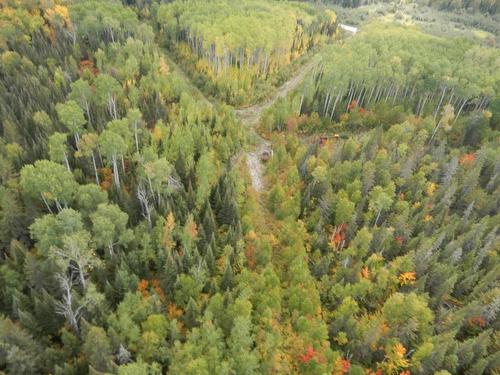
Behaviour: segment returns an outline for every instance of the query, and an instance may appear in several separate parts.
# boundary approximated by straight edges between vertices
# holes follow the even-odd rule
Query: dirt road
[[[258,125],[263,111],[271,106],[279,98],[284,97],[298,86],[303,80],[305,76],[317,63],[317,59],[314,56],[311,61],[304,65],[287,81],[281,86],[277,90],[273,97],[265,101],[243,109],[236,109],[235,112],[237,117],[243,125],[247,127],[250,134],[250,137],[254,139],[255,145],[254,149],[235,156],[233,162],[239,160],[241,156],[246,156],[246,162],[253,188],[259,192],[264,189],[263,170],[261,159],[262,152],[272,150],[270,142],[259,135],[256,129]],[[213,104],[212,100],[208,99],[198,87],[192,83],[181,67],[169,57],[166,50],[164,50],[164,56],[170,69],[174,72],[176,72],[178,77],[184,81],[189,92],[193,96],[212,106]]]
[[[271,143],[259,135],[256,129],[258,125],[263,111],[271,106],[279,98],[284,97],[298,86],[303,80],[305,76],[316,64],[316,59],[313,60],[301,67],[295,75],[278,88],[274,96],[263,103],[259,103],[247,108],[235,110],[237,118],[249,129],[250,135],[256,140],[256,146],[255,150],[246,152],[246,161],[253,187],[258,192],[262,191],[264,187],[263,174],[263,166],[261,160],[262,153],[267,150],[271,150]]]

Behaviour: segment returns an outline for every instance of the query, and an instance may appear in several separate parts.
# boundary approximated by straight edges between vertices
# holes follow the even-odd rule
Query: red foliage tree
[[[314,359],[317,353],[314,350],[311,346],[309,346],[306,351],[306,353],[299,356],[299,361],[302,363],[307,363]]]

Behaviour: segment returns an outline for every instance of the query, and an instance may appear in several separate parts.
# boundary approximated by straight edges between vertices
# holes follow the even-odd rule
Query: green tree
[[[45,160],[38,160],[32,165],[27,165],[22,168],[20,182],[21,186],[25,192],[34,198],[41,198],[50,212],[52,212],[50,204],[54,202],[59,211],[70,203],[77,189],[77,185],[72,174],[63,166],[54,162]]]
[[[56,132],[50,136],[48,142],[49,151],[49,155],[51,160],[57,162],[64,162],[69,172],[71,172],[71,170],[68,159],[67,152],[67,135],[63,133]]]
[[[68,268],[78,274],[81,286],[84,290],[86,286],[86,277],[89,272],[100,263],[100,261],[90,243],[90,234],[86,231],[80,231],[73,234],[66,235],[61,239],[62,245],[60,248],[56,246],[51,246],[50,253],[56,264],[58,264],[64,273]]]
[[[92,89],[88,82],[83,79],[84,78],[79,78],[79,79],[71,83],[71,91],[69,95],[70,99],[78,103],[83,110],[85,111],[87,118],[88,123],[91,124],[92,123],[91,114],[91,110],[90,106],[93,94]]]
[[[114,119],[118,119],[118,107],[117,109],[118,98],[122,93],[123,90],[119,83],[116,79],[111,76],[107,74],[99,74],[95,80],[96,90],[96,97],[100,105],[104,105],[107,109],[110,116]]]
[[[114,182],[118,189],[121,187],[120,182],[120,178],[118,166],[118,157],[123,158],[123,156],[127,150],[127,145],[124,139],[118,134],[112,131],[108,130],[104,130],[99,136],[99,145],[102,151],[108,160],[111,161],[113,172]]]
[[[2,316],[0,319],[0,366],[9,373],[16,374],[24,374],[31,375],[37,374],[43,371],[41,357],[43,352],[41,347],[27,331],[7,317]]]
[[[82,351],[91,368],[101,372],[105,372],[111,367],[112,359],[112,351],[111,344],[103,328],[96,326],[91,326],[87,331],[85,335]]]
[[[56,109],[59,119],[63,125],[67,128],[70,133],[74,135],[75,143],[78,147],[79,140],[79,136],[82,132],[84,128],[83,127],[86,123],[83,111],[76,101],[72,100],[69,100],[64,103],[59,103],[56,105]]]
[[[376,213],[376,217],[373,225],[377,225],[380,216],[383,211],[389,209],[392,204],[392,197],[386,191],[383,187],[376,185],[370,193],[370,197],[369,206],[372,211]]]
[[[161,375],[161,368],[159,364],[155,363],[150,364],[140,361],[131,363],[119,366],[118,371],[118,375]]]
[[[397,337],[406,348],[413,347],[431,334],[431,325],[434,315],[427,305],[427,303],[424,298],[414,293],[406,294],[396,293],[387,299],[382,309],[383,316],[386,320],[390,330],[390,334],[394,337]]]
[[[131,241],[133,235],[131,230],[127,229],[128,215],[120,209],[117,205],[105,203],[102,203],[97,206],[96,212],[90,215],[93,227],[94,240],[99,247],[107,248],[111,257],[114,253],[115,247],[117,245],[125,245]]]
[[[80,212],[88,216],[94,212],[97,208],[99,204],[108,202],[108,198],[106,192],[100,189],[100,187],[94,184],[89,184],[85,185],[80,185],[76,194],[75,198],[75,202]]]
[[[100,183],[94,151],[98,146],[98,138],[97,134],[93,133],[85,133],[80,138],[78,146],[78,150],[75,154],[76,157],[89,157],[91,158],[97,185]]]

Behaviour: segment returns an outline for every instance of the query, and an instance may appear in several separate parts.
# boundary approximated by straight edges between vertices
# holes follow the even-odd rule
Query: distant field
[[[500,29],[500,17],[498,14],[494,15],[483,15],[476,13],[460,13],[440,11],[432,8],[416,4],[389,4],[379,3],[353,8],[347,8],[336,6],[332,6],[339,18],[345,23],[351,23],[357,25],[363,24],[372,20],[381,20],[403,24],[417,26],[423,31],[435,35],[445,37],[464,37],[490,46],[499,45]]]

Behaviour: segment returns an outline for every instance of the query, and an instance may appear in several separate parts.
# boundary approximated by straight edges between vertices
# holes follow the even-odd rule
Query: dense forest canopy
[[[312,108],[321,115],[333,118],[335,114],[342,114],[348,110],[348,105],[355,101],[358,106],[368,107],[383,100],[393,104],[402,104],[418,115],[432,114],[436,116],[446,103],[455,106],[457,119],[464,110],[475,110],[487,108],[489,103],[498,99],[500,83],[500,54],[498,49],[478,46],[469,41],[455,38],[440,38],[425,34],[414,28],[401,26],[389,26],[383,23],[373,23],[365,26],[358,36],[343,44],[330,46],[322,52],[323,65],[304,90],[303,106]]]
[[[289,2],[246,1],[242,2],[220,0],[207,2],[203,1],[176,1],[160,6],[157,13],[157,20],[169,46],[176,49],[182,59],[195,65],[195,71],[203,74],[208,81],[205,85],[212,86],[212,93],[232,104],[242,104],[255,99],[252,93],[260,81],[265,81],[282,67],[289,64],[316,45],[333,37],[336,33],[336,14],[329,9],[319,10],[305,3]]]
[[[339,32],[336,13],[324,2],[244,0],[185,1],[3,0],[0,11],[0,374],[111,375],[208,374],[403,375],[497,374],[499,366],[500,290],[499,236],[500,216],[500,50],[478,40],[433,35],[390,18],[367,20],[356,35]],[[494,14],[495,2],[453,3],[444,8],[477,8]]]
[[[452,0],[454,1],[446,0],[403,0],[404,3],[415,3],[429,6],[448,11],[469,11],[495,14],[500,11],[500,2],[497,0],[478,0],[474,1],[468,0]],[[356,7],[378,3],[399,3],[392,0],[322,0],[326,3],[337,4],[346,7]]]

